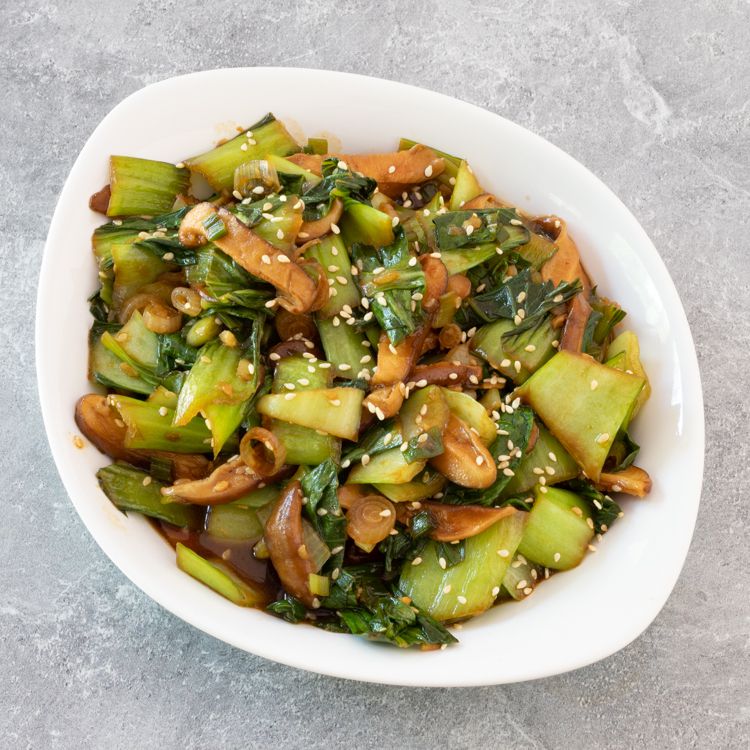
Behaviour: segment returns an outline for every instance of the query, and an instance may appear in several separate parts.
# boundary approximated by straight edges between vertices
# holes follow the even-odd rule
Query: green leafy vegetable
[[[529,232],[522,224],[515,209],[509,208],[449,211],[434,218],[434,223],[437,245],[441,251],[490,243],[494,243],[504,250],[510,250],[529,241]]]
[[[470,298],[469,305],[480,320],[489,322],[502,318],[514,320],[519,316],[515,330],[507,335],[517,335],[538,325],[552,309],[573,297],[580,289],[580,282],[561,282],[557,287],[550,281],[538,283],[531,280],[531,269],[525,269],[518,274],[509,278],[494,289]]]
[[[292,596],[285,593],[282,598],[268,605],[266,609],[272,613],[291,623],[299,623],[305,619],[306,611],[305,607],[299,600]]]
[[[370,308],[379,324],[394,345],[399,343],[416,330],[423,318],[421,306],[418,302],[422,298],[425,284],[424,273],[409,252],[405,232],[397,226],[393,244],[379,249],[356,243],[352,249],[352,258],[361,271],[357,278],[363,295],[370,301]]]
[[[326,572],[340,568],[343,561],[343,550],[346,539],[346,521],[342,513],[337,496],[338,481],[336,464],[332,459],[328,459],[304,475],[301,480],[302,489],[307,501],[304,507],[306,516],[332,553],[324,568]],[[319,513],[324,510],[324,514]]]
[[[365,635],[372,639],[384,641],[403,647],[418,645],[440,645],[456,642],[455,638],[446,628],[431,617],[418,611],[403,600],[399,591],[382,581],[380,567],[376,565],[361,565],[342,569],[330,595],[322,601],[322,606],[335,610],[338,618],[338,628],[359,635]]]
[[[305,221],[313,221],[326,215],[334,198],[339,198],[369,204],[369,199],[377,185],[373,179],[357,175],[347,169],[340,169],[338,159],[330,158],[324,161],[322,167],[323,179],[302,194],[301,198],[305,205],[304,216]]]
[[[589,504],[591,508],[591,515],[596,533],[605,533],[622,514],[622,509],[612,498],[596,489],[592,483],[583,479],[574,479],[562,485],[575,493]]]

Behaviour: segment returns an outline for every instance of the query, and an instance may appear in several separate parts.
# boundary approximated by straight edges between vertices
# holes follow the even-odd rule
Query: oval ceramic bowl
[[[634,217],[609,189],[574,159],[540,137],[488,111],[436,93],[389,81],[333,72],[299,69],[250,68],[201,72],[153,84],[124,99],[96,128],[74,165],[60,197],[46,242],[38,295],[36,338],[39,391],[47,434],[60,475],[78,513],[101,548],[131,581],[166,609],[209,634],[252,653],[306,670],[357,680],[419,686],[462,686],[496,684],[544,677],[581,667],[613,654],[641,634],[665,604],[684,562],[697,513],[701,486],[704,444],[702,395],[694,346],[680,300],[657,251]],[[126,517],[113,507],[98,487],[94,472],[109,460],[91,446],[75,448],[75,400],[92,389],[86,378],[87,332],[91,324],[86,299],[97,285],[89,235],[102,219],[87,208],[87,198],[107,181],[108,156],[113,153],[176,161],[205,150],[239,124],[250,124],[269,110],[306,136],[335,133],[345,151],[392,151],[402,135],[468,158],[486,187],[531,214],[555,213],[566,219],[591,274],[605,295],[616,298],[628,312],[627,325],[638,333],[654,393],[637,422],[636,438],[643,446],[639,461],[654,477],[654,490],[646,501],[624,500],[625,515],[579,568],[554,577],[526,601],[498,607],[463,626],[459,645],[440,651],[401,650],[349,636],[288,624],[267,614],[235,606],[177,569],[172,549],[136,514]],[[195,107],[196,92],[210,92],[211,107]]]

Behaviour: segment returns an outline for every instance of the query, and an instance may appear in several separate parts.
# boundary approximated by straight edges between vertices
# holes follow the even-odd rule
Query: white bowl
[[[321,70],[248,68],[209,71],[169,79],[137,91],[114,108],[95,130],[76,161],[61,193],[46,243],[39,286],[36,333],[38,381],[45,426],[58,471],[78,513],[101,548],[132,582],[172,613],[209,634],[245,650],[282,663],[325,674],[374,682],[421,686],[463,686],[497,684],[544,677],[587,665],[618,651],[642,633],[664,605],[679,575],[691,539],[700,497],[704,448],[703,404],[696,355],[683,308],[665,266],[641,226],[616,196],[577,161],[540,137],[492,113],[443,95],[384,80]],[[75,448],[74,404],[80,395],[93,389],[86,378],[87,334],[91,321],[86,300],[98,280],[90,248],[90,233],[103,220],[87,208],[88,197],[107,182],[108,156],[113,153],[176,161],[204,150],[239,124],[248,125],[269,111],[307,135],[334,133],[348,151],[393,150],[402,135],[468,158],[485,186],[530,213],[556,213],[567,220],[590,274],[605,295],[616,298],[628,312],[627,325],[638,333],[654,393],[637,422],[635,437],[643,446],[638,462],[653,476],[654,488],[647,500],[624,500],[625,515],[578,569],[553,577],[525,602],[500,606],[466,624],[459,634],[460,644],[441,651],[402,650],[279,620],[263,612],[237,607],[176,569],[173,551],[140,516],[120,514],[98,488],[94,472],[109,460],[92,447]]]

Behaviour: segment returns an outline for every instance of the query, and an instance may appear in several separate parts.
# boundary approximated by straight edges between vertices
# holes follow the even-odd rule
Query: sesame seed
[[[426,167],[424,171],[424,175],[427,177],[431,177],[433,173],[433,168],[431,164]]]
[[[482,455],[477,455],[475,459],[476,465],[480,466],[484,463],[485,459]]]
[[[390,165],[388,168],[388,173],[391,174],[395,173],[396,169],[396,166],[394,165]]]
[[[370,462],[370,458],[371,458],[368,454],[364,454],[361,458],[361,463],[363,466],[367,466]]]
[[[596,389],[598,386],[598,382],[596,379],[592,379],[590,383],[590,387],[592,391],[596,390]]]
[[[401,452],[405,452],[409,447],[409,443],[405,442],[401,444],[400,449]]]
[[[467,603],[467,600],[465,596],[460,595],[458,596],[457,597],[457,601],[462,605]]]
[[[152,483],[152,479],[150,476],[146,476],[142,481],[143,486],[147,486],[151,484]]]
[[[339,235],[340,233],[340,229],[338,225],[332,222],[331,226],[331,230],[334,234]]]
[[[391,221],[392,227],[396,227],[399,223],[399,221],[400,221],[398,216],[394,216]]]
[[[256,186],[256,187],[252,189],[252,193],[257,194],[255,195],[260,195],[264,193],[264,187],[262,186]]]
[[[414,566],[417,566],[422,563],[422,558],[418,556],[413,559],[411,564]]]
[[[510,552],[506,549],[501,549],[497,551],[497,553],[500,557],[505,558],[509,557]]]
[[[213,488],[213,492],[221,492],[225,490],[229,487],[229,482],[226,480],[222,480],[217,483]]]
[[[445,570],[447,567],[447,562],[445,558],[444,557],[440,557],[438,561],[441,568]]]
[[[264,306],[269,309],[274,307],[277,303],[277,302],[276,298],[271,300],[267,301]]]
[[[536,346],[532,344],[530,344],[525,347],[525,351],[529,352],[533,352],[536,350]]]
[[[610,437],[609,433],[604,432],[606,433],[600,433],[595,439],[596,443],[601,445],[605,444],[609,441]]]
[[[469,236],[474,232],[474,226],[470,224],[466,226],[465,231],[466,235]]]
[[[561,554],[559,552],[555,552],[557,553],[554,553],[553,558],[555,562],[559,562],[561,558]]]
[[[389,509],[383,509],[379,514],[380,517],[386,518],[391,516],[391,510]]]
[[[337,165],[338,169],[343,170],[347,170],[348,166],[346,162],[342,160],[338,160]]]
[[[285,400],[291,400],[295,398],[296,394],[292,392],[289,392],[284,395]]]
[[[348,284],[348,280],[343,276],[336,276],[336,281],[343,286],[344,286]]]

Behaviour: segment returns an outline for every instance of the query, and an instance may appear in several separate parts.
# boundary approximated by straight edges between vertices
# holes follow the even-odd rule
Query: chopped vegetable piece
[[[539,415],[550,430],[591,479],[597,480],[616,435],[633,406],[645,382],[641,376],[625,374],[601,364],[584,355],[561,350],[516,391]]]
[[[260,121],[230,140],[201,155],[185,160],[185,164],[189,169],[202,175],[216,191],[231,190],[233,186],[234,174],[237,167],[245,162],[264,158],[270,154],[284,156],[298,151],[299,147],[282,123],[276,119],[272,114],[268,114]]]
[[[410,463],[404,458],[404,454],[400,448],[392,448],[371,457],[369,461],[357,464],[351,471],[347,481],[352,484],[403,484],[409,482],[423,470],[426,462],[417,460]]]
[[[171,524],[175,526],[191,529],[198,529],[202,521],[202,513],[196,507],[171,504],[166,504],[160,490],[165,485],[151,479],[148,473],[124,464],[113,464],[102,468],[97,473],[97,478],[103,491],[110,501],[122,511],[133,511]]]
[[[523,533],[527,514],[515,510],[512,514],[498,521],[488,529],[466,541],[464,561],[450,568],[441,566],[437,551],[437,543],[432,541],[427,544],[420,556],[421,560],[419,564],[408,563],[404,565],[398,586],[411,598],[415,605],[426,610],[430,615],[441,621],[454,621],[479,614],[491,606],[496,598],[512,556],[515,552]]]
[[[363,393],[359,388],[340,387],[328,389],[314,389],[298,393],[292,392],[284,394],[267,394],[259,400],[257,408],[259,413],[271,417],[295,424],[320,430],[328,434],[352,440],[356,439],[359,429],[361,404],[364,397]]]
[[[552,487],[543,494],[539,487],[535,493],[535,501],[529,516],[518,550],[527,559],[554,570],[566,570],[577,566],[582,560],[595,533],[588,504],[577,495],[569,491]]]
[[[258,587],[251,586],[246,580],[239,577],[227,566],[217,560],[210,561],[202,557],[185,545],[176,543],[177,566],[183,571],[239,606],[253,607],[265,604],[268,596]]]
[[[106,212],[108,216],[151,216],[161,214],[171,209],[178,193],[182,193],[187,189],[189,181],[189,173],[187,169],[176,167],[170,163],[123,156],[111,156],[110,161],[110,197]]]

